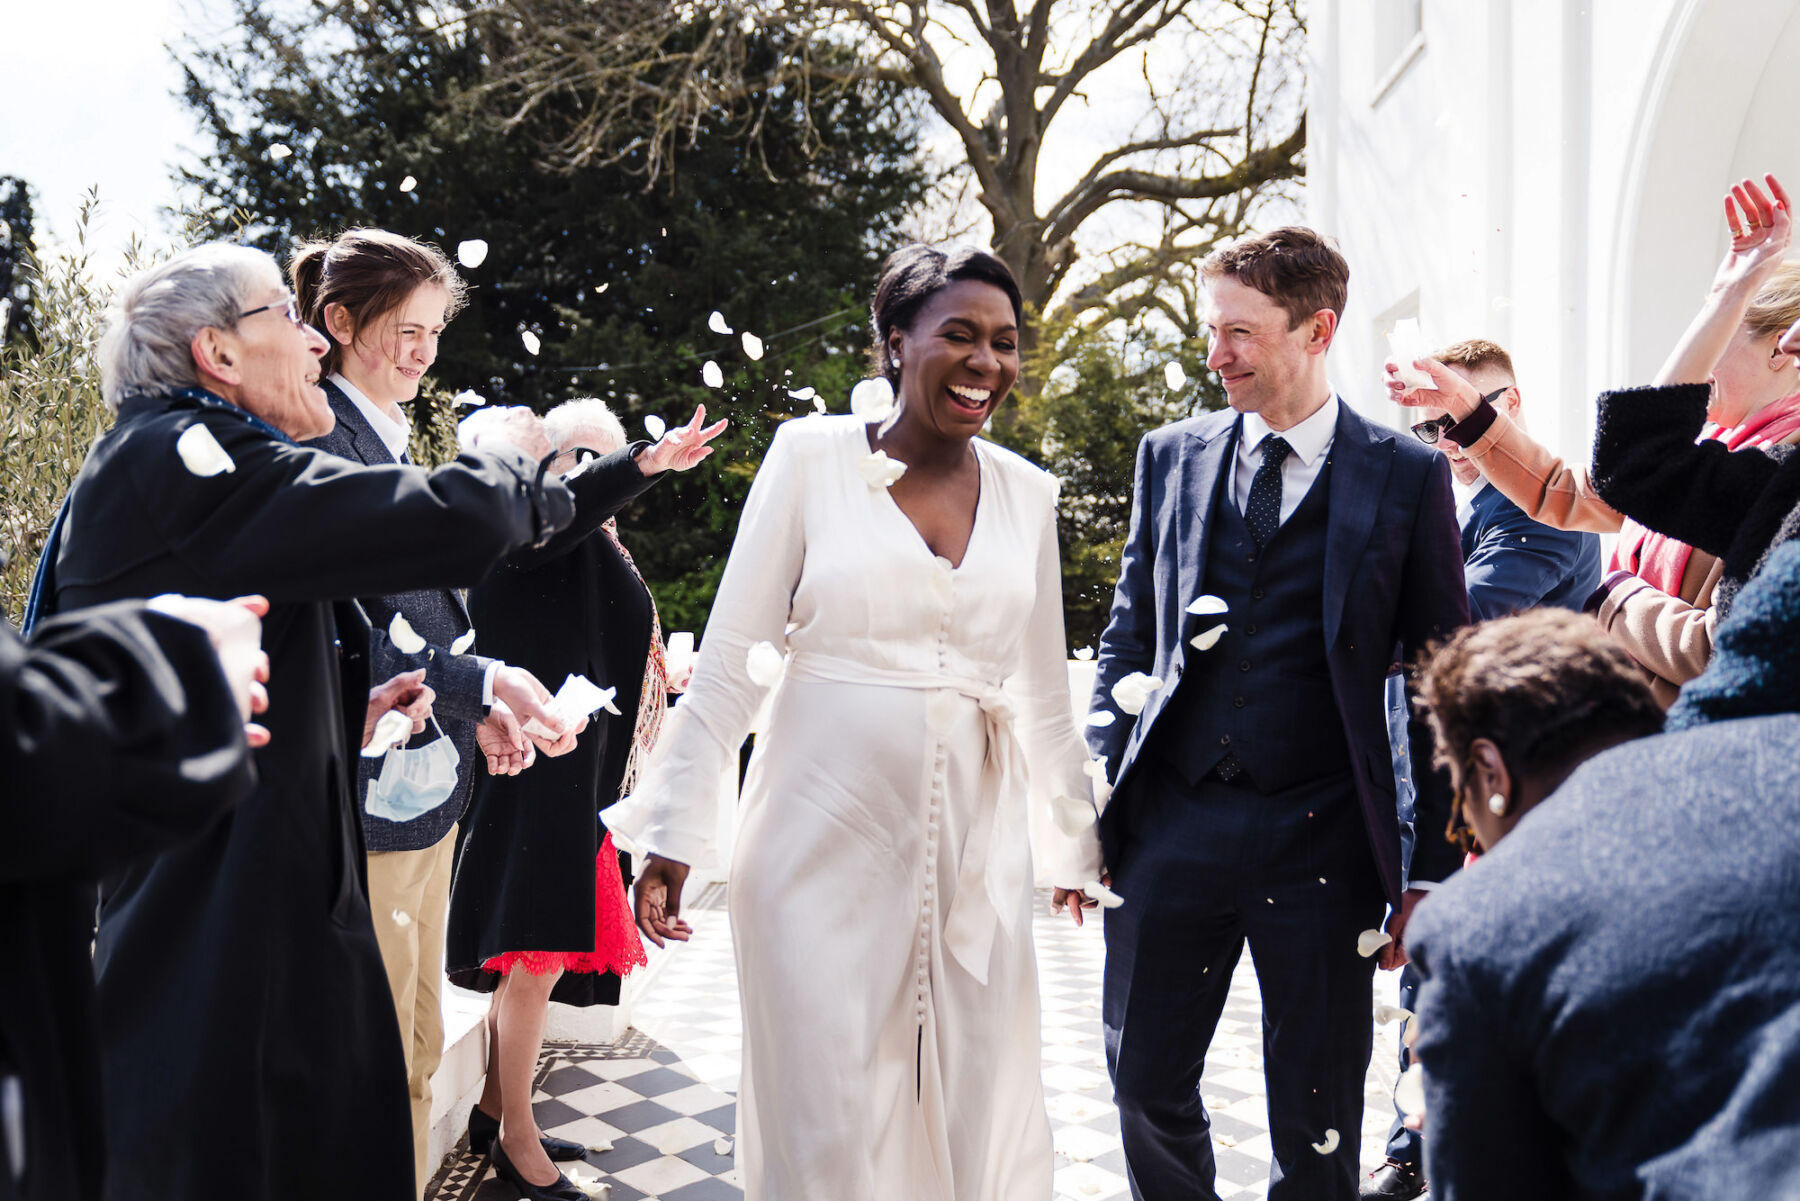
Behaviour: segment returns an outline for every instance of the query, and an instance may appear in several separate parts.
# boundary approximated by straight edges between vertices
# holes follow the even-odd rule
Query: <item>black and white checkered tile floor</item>
[[[741,1027],[723,886],[714,885],[686,908],[695,932],[690,943],[662,953],[652,950],[651,977],[634,1013],[635,1029],[616,1046],[546,1045],[535,1110],[545,1132],[589,1144],[588,1160],[569,1173],[597,1196],[609,1185],[611,1201],[736,1201],[743,1196],[732,1155]],[[1057,1158],[1054,1185],[1058,1201],[1107,1201],[1128,1197],[1118,1126],[1105,1067],[1099,1009],[1103,948],[1097,922],[1078,930],[1065,919],[1048,916],[1047,898],[1035,923],[1043,1010],[1044,1083]],[[1202,1093],[1213,1117],[1221,1199],[1243,1201],[1265,1197],[1270,1150],[1261,1068],[1261,1018],[1253,969],[1247,954],[1240,963],[1203,1080]],[[1396,1070],[1393,1027],[1378,1027],[1362,1134],[1364,1168],[1381,1163]],[[493,1177],[490,1164],[462,1151],[435,1180],[427,1201],[510,1201],[514,1191]],[[1377,990],[1391,991],[1392,977],[1381,978]]]

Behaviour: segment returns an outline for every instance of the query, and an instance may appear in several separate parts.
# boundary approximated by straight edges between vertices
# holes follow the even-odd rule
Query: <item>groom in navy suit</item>
[[[1115,787],[1101,814],[1101,837],[1121,907],[1107,911],[1103,1016],[1132,1192],[1141,1201],[1216,1199],[1209,1117],[1199,1092],[1202,1067],[1244,944],[1251,948],[1263,999],[1265,1066],[1273,1156],[1269,1201],[1355,1201],[1364,1080],[1372,1048],[1372,958],[1358,954],[1358,933],[1384,924],[1393,941],[1379,952],[1384,968],[1404,964],[1404,924],[1422,891],[1402,888],[1396,800],[1384,699],[1389,669],[1468,620],[1459,536],[1447,462],[1414,439],[1363,420],[1332,393],[1325,364],[1345,303],[1348,266],[1314,231],[1294,226],[1240,241],[1203,262],[1210,368],[1218,372],[1232,407],[1154,430],[1138,448],[1132,517],[1110,621],[1102,640],[1093,708],[1127,715],[1087,734]],[[1442,836],[1451,801],[1442,773],[1418,773],[1418,839],[1410,878],[1434,883],[1460,863]],[[1132,672],[1161,680],[1132,722],[1132,683],[1113,691]],[[1413,763],[1431,763],[1429,731],[1413,723]]]

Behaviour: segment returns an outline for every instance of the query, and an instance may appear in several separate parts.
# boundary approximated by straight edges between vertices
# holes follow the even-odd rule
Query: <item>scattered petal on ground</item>
[[[1131,672],[1114,683],[1111,690],[1112,698],[1122,712],[1134,716],[1142,712],[1150,695],[1164,685],[1160,678],[1140,672]]]
[[[1357,948],[1359,955],[1366,958],[1374,955],[1393,940],[1387,933],[1377,929],[1368,929],[1358,935]]]
[[[770,641],[760,641],[750,648],[747,655],[746,670],[751,681],[761,687],[773,686],[781,677],[784,664],[783,655]]]
[[[390,710],[377,720],[369,744],[361,749],[361,756],[367,758],[380,758],[412,735],[412,719],[397,710]]]
[[[1184,368],[1179,361],[1171,361],[1165,365],[1164,374],[1167,387],[1171,390],[1179,391],[1186,385],[1187,379]]]
[[[752,360],[761,360],[764,353],[764,347],[760,338],[749,332],[744,332],[741,336],[741,343],[745,354]]]
[[[471,269],[479,266],[485,259],[488,253],[488,244],[483,239],[471,239],[460,242],[457,249],[457,260],[463,266]]]
[[[710,315],[708,323],[709,328],[715,332],[724,335],[728,335],[734,332],[720,311],[715,310]]]
[[[1198,597],[1187,606],[1187,613],[1199,616],[1204,616],[1224,614],[1228,611],[1228,604],[1221,598],[1215,595],[1205,594]]]
[[[1321,1155],[1329,1155],[1337,1150],[1340,1140],[1339,1132],[1335,1129],[1327,1129],[1321,1142],[1311,1144],[1313,1150]]]
[[[703,384],[711,388],[720,388],[723,384],[723,376],[722,371],[716,361],[708,360],[703,364],[702,373]]]
[[[660,440],[666,431],[666,424],[660,416],[652,414],[645,417],[644,422],[645,428],[652,440]]]
[[[853,414],[865,421],[882,421],[891,415],[895,403],[893,388],[885,378],[877,377],[860,381],[852,390],[850,397],[850,407]]]
[[[1088,714],[1085,723],[1088,727],[1101,728],[1110,727],[1116,720],[1115,714],[1109,710],[1097,710]]]
[[[473,646],[476,634],[475,628],[471,628],[454,640],[449,648],[452,654],[464,654]]]
[[[176,439],[176,450],[185,467],[195,476],[206,477],[235,471],[235,464],[207,426],[197,422],[189,427]]]
[[[1201,633],[1189,641],[1191,645],[1202,652],[1210,650],[1227,630],[1227,624],[1221,623]]]
[[[890,487],[903,476],[907,468],[906,464],[898,460],[890,459],[884,451],[876,450],[859,462],[859,472],[871,488],[879,488]]]
[[[728,1137],[722,1137],[715,1140],[713,1144],[714,1153],[722,1156],[732,1155],[733,1151],[733,1145],[732,1140]]]

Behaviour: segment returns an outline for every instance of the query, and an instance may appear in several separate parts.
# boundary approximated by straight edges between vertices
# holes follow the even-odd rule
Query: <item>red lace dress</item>
[[[484,969],[506,975],[517,964],[533,975],[544,975],[559,969],[568,972],[613,973],[623,978],[647,961],[620,872],[618,855],[609,832],[604,838],[596,859],[595,916],[595,949],[591,952],[515,951],[488,959],[483,965]]]

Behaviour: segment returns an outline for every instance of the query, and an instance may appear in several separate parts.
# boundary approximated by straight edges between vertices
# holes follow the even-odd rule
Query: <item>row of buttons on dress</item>
[[[924,900],[920,916],[916,968],[916,1016],[922,1026],[927,1014],[929,987],[930,929],[935,913],[939,824],[947,763],[947,744],[939,730],[935,739],[934,761],[926,824]],[[937,665],[940,675],[948,672],[947,644],[954,603],[953,568],[947,558],[936,556],[933,566],[930,591],[939,606],[940,616],[937,643]]]

